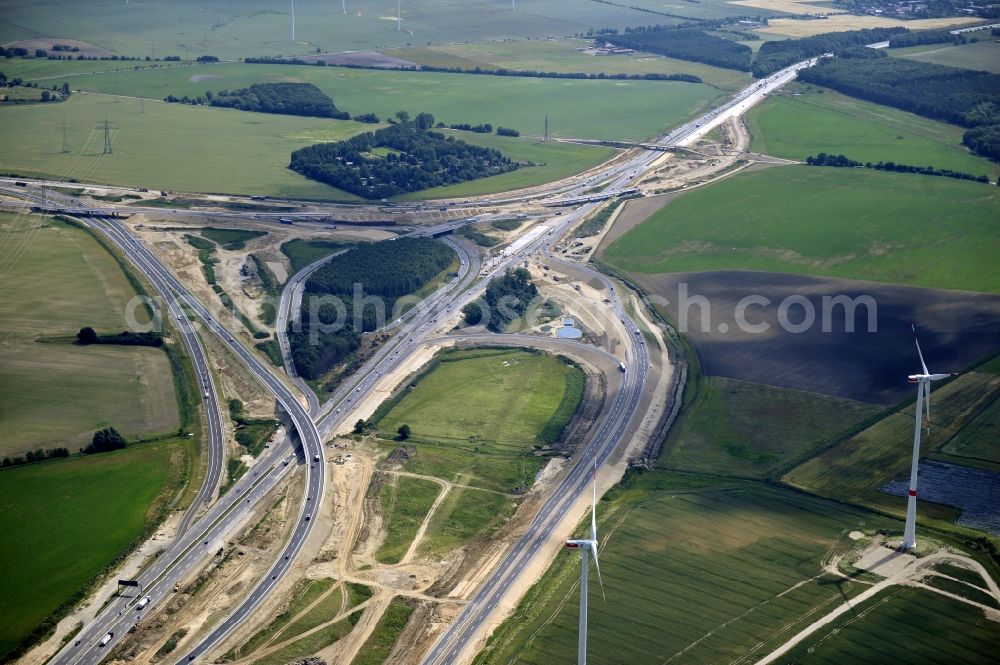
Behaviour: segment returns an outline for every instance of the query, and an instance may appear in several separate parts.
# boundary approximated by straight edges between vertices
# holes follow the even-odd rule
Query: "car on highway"
[[[305,519],[305,521],[310,521],[311,517],[311,514],[306,514]]]

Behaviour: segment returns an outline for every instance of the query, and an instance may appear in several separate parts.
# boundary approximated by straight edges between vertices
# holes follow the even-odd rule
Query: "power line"
[[[112,154],[111,131],[111,126],[108,121],[107,117],[106,115],[103,123],[104,137],[104,144],[102,154]]]
[[[67,120],[63,119],[62,124],[62,142],[61,153],[66,154],[70,152],[67,135],[67,128],[66,121]]]

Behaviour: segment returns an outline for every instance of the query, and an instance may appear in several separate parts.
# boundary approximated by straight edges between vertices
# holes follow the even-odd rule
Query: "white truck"
[[[113,637],[114,633],[109,631],[100,641],[98,645],[100,647],[104,647],[110,642]]]
[[[147,595],[147,596],[142,599],[136,606],[136,610],[141,610],[145,608],[151,601],[151,597]]]

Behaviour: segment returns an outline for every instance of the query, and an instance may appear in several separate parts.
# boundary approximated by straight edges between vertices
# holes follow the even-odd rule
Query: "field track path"
[[[830,624],[839,617],[893,586],[903,583],[915,576],[926,568],[935,564],[949,561],[959,563],[964,566],[971,567],[983,576],[988,585],[991,594],[1000,602],[1000,589],[987,572],[978,562],[968,558],[946,552],[938,552],[919,559],[908,565],[900,572],[881,581],[852,599],[845,602],[829,613],[811,624],[759,661],[756,665],[764,665],[774,662],[810,635],[821,628]],[[938,590],[926,587],[934,591]]]

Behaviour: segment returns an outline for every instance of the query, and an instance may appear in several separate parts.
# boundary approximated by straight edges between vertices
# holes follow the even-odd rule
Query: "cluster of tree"
[[[59,52],[77,52],[80,50],[79,47],[65,44],[57,44],[52,45],[52,51]]]
[[[753,62],[752,72],[754,76],[763,77],[778,71],[788,66],[809,58],[850,48],[885,41],[906,32],[906,28],[894,27],[827,33],[804,38],[765,42],[760,48]]]
[[[372,124],[376,124],[380,122],[380,121],[377,115],[373,113],[366,113],[364,114],[358,114],[353,116],[352,118],[354,121]]]
[[[279,83],[255,84],[249,87],[232,91],[222,90],[217,93],[206,91],[205,95],[194,97],[169,95],[163,100],[172,103],[183,103],[195,105],[207,104],[212,106],[238,109],[245,111],[340,119],[350,119],[349,114],[336,108],[332,99],[311,83]]]
[[[360,134],[341,142],[316,144],[291,152],[290,168],[298,173],[368,199],[386,198],[400,194],[509,172],[521,166],[494,149],[476,146],[429,130],[435,122],[432,115],[422,112],[411,122],[407,114],[400,112],[398,124],[371,132]],[[377,147],[390,149],[382,156],[372,153]]]
[[[77,344],[83,345],[98,344],[132,346],[162,347],[163,343],[163,336],[157,332],[148,332],[138,333],[130,331],[124,331],[120,333],[108,335],[98,335],[92,327],[84,327],[76,334]]]
[[[702,29],[683,27],[652,26],[647,28],[634,29],[622,35],[611,35],[597,41],[606,41],[620,47],[634,49],[741,71],[749,71],[752,55],[752,49],[745,45],[707,33]]]
[[[494,130],[492,124],[488,123],[473,125],[466,123],[457,123],[448,125],[448,129],[467,131],[478,133],[490,133]]]
[[[510,322],[516,320],[524,314],[530,302],[537,297],[537,290],[532,282],[530,273],[524,267],[513,270],[509,270],[503,275],[492,280],[481,299],[466,305],[462,311],[466,322],[470,325],[484,323],[489,330],[499,333],[503,331]]]
[[[869,101],[894,107],[923,116],[968,127],[1000,123],[1000,75],[980,71],[966,70],[901,58],[886,57],[870,60],[846,60],[838,58],[828,59],[799,73],[799,78],[806,82],[828,87],[843,93]]]
[[[248,88],[231,91],[222,90],[209,101],[212,106],[236,108],[242,110],[269,113],[342,119],[349,119],[349,114],[336,108],[332,99],[311,83],[297,83],[279,82],[273,83],[254,84]]]
[[[474,225],[469,224],[460,227],[456,230],[456,234],[473,241],[478,245],[484,247],[491,247],[499,243],[499,240],[484,233]]]
[[[991,124],[969,129],[964,133],[963,140],[964,144],[977,153],[994,160],[1000,161],[1000,124]]]
[[[843,155],[834,155],[821,152],[817,155],[807,157],[806,164],[813,166],[820,166],[850,168],[860,167],[878,170],[934,176],[989,183],[988,176],[984,175],[977,176],[967,173],[955,171],[948,169],[936,169],[932,166],[923,167],[895,163],[891,161],[885,162],[880,161],[876,163],[855,161]]]
[[[214,63],[219,62],[219,58],[215,56],[211,55],[202,55],[195,60],[200,63]]]
[[[0,467],[6,468],[50,459],[64,458],[70,455],[68,449],[64,448],[52,448],[48,449],[38,449],[34,451],[28,451],[24,456],[6,457],[0,463]]]
[[[516,137],[520,137],[520,132],[516,129],[501,127],[497,127],[495,133],[499,136]]]
[[[961,34],[957,35],[953,34],[948,30],[938,29],[940,30],[921,30],[909,32],[893,36],[889,41],[889,48],[902,48],[914,46],[930,44],[946,43],[965,44],[968,38]]]
[[[363,244],[333,259],[315,272],[306,283],[306,295],[303,299],[299,329],[289,328],[289,339],[293,361],[299,374],[308,380],[318,379],[357,349],[362,341],[362,333],[373,331],[385,322],[399,298],[420,289],[450,264],[455,254],[447,246],[428,238],[399,238],[394,240]],[[360,319],[354,316],[355,283],[363,296],[378,296],[383,312],[374,301],[359,303]],[[326,331],[321,327],[338,323],[342,324],[336,330]],[[327,295],[336,296],[336,302],[331,302]],[[343,308],[338,312],[337,303]]]
[[[127,442],[123,436],[111,426],[94,433],[91,444],[80,450],[85,454],[93,454],[127,448]]]

